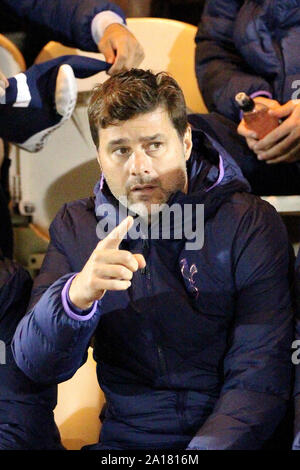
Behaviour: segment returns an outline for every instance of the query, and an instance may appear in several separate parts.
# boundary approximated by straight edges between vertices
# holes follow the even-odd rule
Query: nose
[[[141,150],[136,150],[138,151],[133,152],[130,158],[130,173],[132,176],[136,176],[140,175],[149,174],[151,173],[151,161],[150,157]]]

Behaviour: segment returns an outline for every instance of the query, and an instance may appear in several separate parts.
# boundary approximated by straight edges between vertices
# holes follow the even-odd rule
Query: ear
[[[183,139],[184,150],[185,158],[186,162],[188,160],[191,154],[193,142],[192,144],[192,136],[191,127],[188,123]]]
[[[100,156],[100,147],[98,147],[97,152],[97,160],[100,167],[101,172],[102,172],[102,168]]]

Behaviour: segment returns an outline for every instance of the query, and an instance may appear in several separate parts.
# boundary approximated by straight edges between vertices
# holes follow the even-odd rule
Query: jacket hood
[[[205,222],[215,214],[220,206],[229,199],[235,192],[250,192],[250,185],[243,176],[240,169],[222,145],[215,139],[199,129],[194,128],[192,133],[193,143],[192,153],[187,163],[188,185],[188,194],[178,191],[171,196],[167,202],[169,208],[176,204],[181,205],[181,213],[185,215],[185,208],[189,205],[188,217],[192,218],[192,229],[196,229],[197,206],[204,204],[204,218]],[[102,222],[108,224],[107,234],[128,215],[132,215],[136,221],[136,216],[120,203],[112,194],[102,174],[101,180],[96,183],[94,190],[95,198],[95,208],[97,220]],[[177,227],[172,217],[170,217],[170,239],[176,238],[175,233]],[[160,226],[157,233],[159,239],[164,237]],[[144,230],[141,225],[141,238],[145,238]],[[127,235],[131,239],[131,230]],[[181,224],[185,223],[182,217]]]

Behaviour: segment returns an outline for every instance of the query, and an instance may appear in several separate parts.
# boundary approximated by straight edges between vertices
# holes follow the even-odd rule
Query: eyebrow
[[[140,138],[139,141],[144,141],[149,142],[147,141],[152,141],[160,139],[164,138],[163,137],[163,135],[159,133],[156,134],[152,136],[145,136]]]
[[[108,148],[110,148],[119,145],[127,144],[131,141],[129,139],[123,138],[119,138],[121,139],[117,139],[109,141],[108,146],[107,144]],[[158,139],[162,139],[163,137],[163,135],[159,133],[156,134],[152,136],[143,136],[139,138],[139,141],[142,142],[150,142]]]

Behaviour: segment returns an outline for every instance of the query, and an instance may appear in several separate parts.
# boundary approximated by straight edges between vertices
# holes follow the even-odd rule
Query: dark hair
[[[150,70],[146,71],[139,69],[132,69],[129,71],[123,71],[112,76],[105,82],[96,86],[93,90],[91,95],[88,109],[88,113],[90,128],[93,140],[97,148],[99,147],[99,128],[107,128],[108,126],[117,124],[121,121],[125,121],[137,115],[153,111],[159,106],[165,107],[174,126],[180,137],[183,137],[187,127],[187,118],[185,101],[182,90],[174,79],[168,74],[164,72],[153,74]]]

